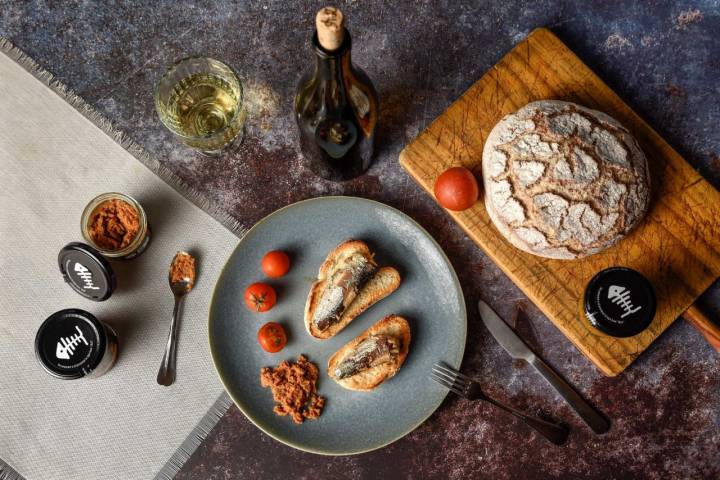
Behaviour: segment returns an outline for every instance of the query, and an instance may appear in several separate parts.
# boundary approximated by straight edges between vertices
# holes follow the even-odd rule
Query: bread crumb
[[[629,47],[632,47],[632,43],[625,37],[616,33],[612,33],[614,34],[609,35],[604,43],[604,47],[606,51],[613,50],[621,51]]]
[[[685,30],[690,25],[698,22],[703,19],[703,14],[697,9],[689,9],[681,12],[675,19],[676,29],[681,30]]]

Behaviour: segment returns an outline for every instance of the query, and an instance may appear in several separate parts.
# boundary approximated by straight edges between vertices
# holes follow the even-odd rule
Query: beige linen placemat
[[[79,99],[73,97],[6,41],[0,40],[0,78],[0,348],[0,458],[26,479],[145,479],[157,474],[223,392],[212,364],[207,341],[207,318],[213,287],[224,263],[238,239],[235,235],[168,185],[125,149],[141,150],[116,132],[116,140],[107,135],[111,127]],[[57,253],[67,242],[82,241],[79,224],[82,209],[92,197],[107,191],[127,192],[146,208],[153,237],[147,251],[133,261],[112,263],[118,278],[118,288],[109,300],[99,303],[86,300],[64,284],[57,265]],[[120,356],[114,368],[100,379],[58,380],[48,375],[35,360],[33,344],[37,328],[51,313],[64,308],[83,308],[112,325],[120,335]],[[171,387],[158,386],[155,379],[166,341],[173,301],[167,282],[168,264],[178,249],[190,250],[198,256],[199,276],[195,288],[186,299],[180,334],[177,382]],[[4,476],[14,475],[6,466]]]

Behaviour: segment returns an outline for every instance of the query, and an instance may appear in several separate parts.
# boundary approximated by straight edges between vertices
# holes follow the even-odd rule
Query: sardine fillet
[[[331,251],[319,270],[318,279],[311,287],[305,307],[304,317],[306,329],[311,336],[320,339],[326,339],[334,336],[368,308],[390,294],[398,288],[401,282],[399,272],[393,267],[385,266],[378,268],[373,259],[373,254],[364,242],[357,240],[347,240]],[[348,268],[348,262],[356,265],[358,256],[362,256],[374,272],[371,277],[369,269],[365,272],[369,279],[361,278],[357,290],[347,291],[337,288],[337,283],[345,279],[335,276]],[[361,268],[357,273],[363,273]]]
[[[360,335],[341,348],[331,356],[328,362],[328,376],[344,388],[360,391],[370,391],[374,389],[386,380],[394,376],[403,364],[408,354],[411,340],[411,333],[408,321],[404,318],[397,315],[389,315],[376,323]],[[357,348],[367,339],[372,336],[384,336],[391,337],[397,341],[397,353],[390,354],[391,358],[374,365],[370,365],[366,368],[358,368],[354,374],[348,376],[336,375],[339,366],[347,359],[357,352]]]

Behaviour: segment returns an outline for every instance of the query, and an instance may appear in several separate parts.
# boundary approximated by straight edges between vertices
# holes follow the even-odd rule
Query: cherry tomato
[[[263,256],[261,263],[261,269],[268,277],[275,278],[284,276],[290,270],[290,260],[287,254],[282,251],[277,250],[275,251],[270,251]]]
[[[282,325],[274,322],[270,322],[263,325],[258,332],[258,341],[264,350],[271,353],[276,353],[283,349],[287,342],[287,337]]]
[[[457,211],[465,210],[470,207],[478,200],[479,190],[477,181],[472,173],[467,169],[463,167],[454,167],[447,170],[440,175],[435,182],[434,191],[435,196],[441,206],[450,210]]]
[[[259,283],[254,283],[247,287],[244,294],[244,299],[247,307],[251,310],[258,312],[265,312],[271,309],[276,304],[276,292],[271,286],[265,283],[257,282]]]

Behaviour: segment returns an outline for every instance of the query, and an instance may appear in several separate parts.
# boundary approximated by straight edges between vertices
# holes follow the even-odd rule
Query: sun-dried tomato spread
[[[170,272],[170,282],[174,283],[182,281],[186,281],[193,285],[195,278],[195,258],[189,254],[182,252],[178,252],[172,261]]]
[[[113,251],[125,248],[133,241],[140,228],[139,212],[131,204],[119,199],[112,199],[103,202],[95,209],[89,222],[88,231],[90,236],[97,246],[103,249]]]
[[[308,360],[304,355],[300,355],[296,362],[283,361],[276,368],[268,367],[262,368],[260,374],[261,385],[272,390],[273,398],[276,404],[273,410],[279,416],[291,416],[295,423],[300,424],[306,419],[317,419],[321,414],[326,399],[317,394],[316,385],[318,377],[318,369],[316,365]]]

